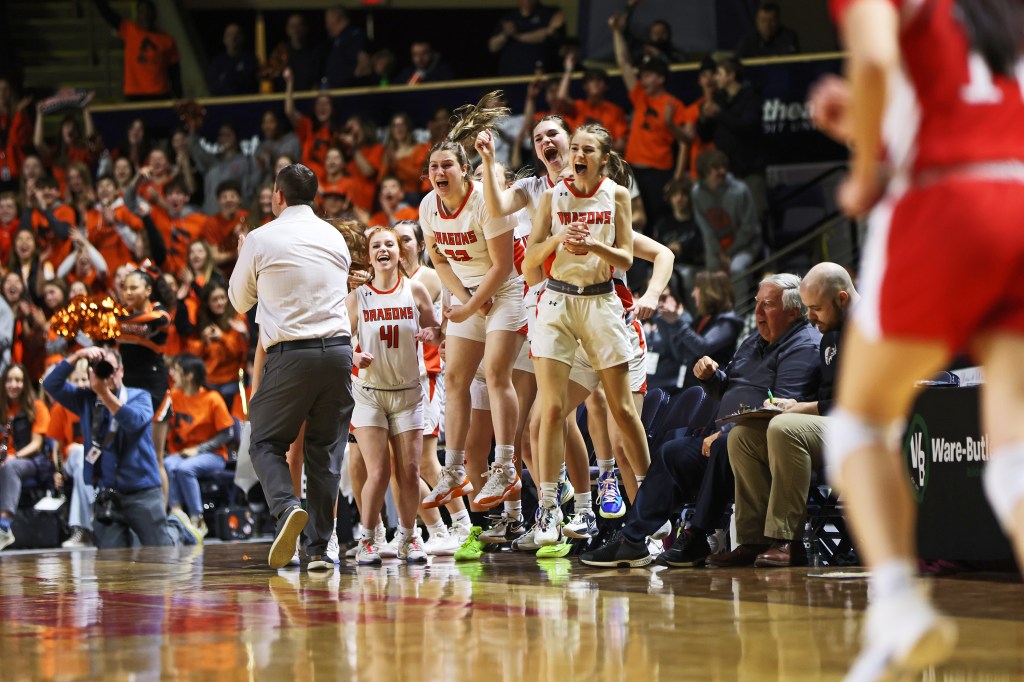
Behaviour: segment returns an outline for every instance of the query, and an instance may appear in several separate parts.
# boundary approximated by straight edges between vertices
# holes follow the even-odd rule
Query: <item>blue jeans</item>
[[[169,506],[181,506],[189,515],[196,516],[201,515],[203,509],[198,478],[210,476],[225,469],[225,460],[217,453],[202,453],[189,457],[178,455],[170,455],[165,458],[164,463],[169,482]]]
[[[90,531],[93,531],[92,513],[96,492],[90,481],[86,481],[83,474],[84,460],[84,446],[80,444],[73,444],[69,449],[69,454],[64,466],[65,474],[73,480],[73,486],[70,498],[69,525],[73,527],[77,526]]]

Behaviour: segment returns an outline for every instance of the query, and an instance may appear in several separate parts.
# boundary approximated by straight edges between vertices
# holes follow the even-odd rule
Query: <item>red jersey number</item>
[[[380,332],[380,338],[385,348],[397,348],[399,345],[399,329],[398,325],[386,325],[381,327]]]

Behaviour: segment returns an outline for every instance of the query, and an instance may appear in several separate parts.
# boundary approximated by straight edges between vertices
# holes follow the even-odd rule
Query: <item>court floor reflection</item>
[[[808,576],[808,569],[667,570],[660,568],[602,570],[587,568],[570,559],[541,559],[504,553],[465,565],[442,559],[422,567],[393,563],[371,568],[344,565],[325,575],[311,575],[296,568],[273,572],[264,566],[267,544],[236,544],[195,548],[0,554],[0,679],[154,679],[472,680],[476,682],[588,680],[839,680],[855,652],[866,595],[866,581]],[[1024,586],[1009,577],[933,581],[940,606],[958,618],[962,643],[953,662],[924,674],[925,680],[1020,680],[1024,676]]]

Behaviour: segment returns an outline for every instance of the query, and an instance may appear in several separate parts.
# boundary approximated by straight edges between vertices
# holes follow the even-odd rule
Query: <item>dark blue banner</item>
[[[808,61],[748,66],[745,77],[764,97],[763,118],[769,163],[773,165],[842,160],[846,158],[846,150],[811,128],[806,103],[807,90],[823,75],[839,73],[841,62],[837,59],[817,59]],[[487,91],[500,88],[507,91],[512,111],[522,111],[526,94],[526,82],[489,82],[485,85],[477,81],[470,85],[457,85],[438,89],[396,88],[357,91],[335,97],[335,106],[341,120],[357,112],[385,126],[393,112],[404,111],[409,113],[417,127],[423,127],[436,107],[445,106],[453,109],[463,104],[476,101]],[[232,122],[243,139],[258,134],[262,113],[270,108],[283,113],[283,97],[218,103],[215,99],[204,104],[207,114],[202,135],[215,140],[217,127],[223,122]],[[156,137],[167,137],[180,123],[171,107],[147,108],[140,107],[129,109],[105,110],[100,106],[93,114],[95,124],[108,146],[118,145],[133,119],[141,117]],[[668,90],[686,103],[694,102],[699,95],[696,71],[672,71],[667,84]],[[611,77],[608,98],[630,110],[627,94],[620,78]],[[312,93],[298,96],[298,109],[308,112],[312,101]],[[583,96],[577,80],[570,91],[573,97]],[[537,101],[537,111],[545,110],[545,102]]]

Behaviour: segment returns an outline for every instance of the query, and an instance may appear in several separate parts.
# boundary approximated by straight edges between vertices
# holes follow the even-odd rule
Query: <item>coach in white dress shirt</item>
[[[350,328],[345,304],[350,255],[341,233],[315,215],[312,208],[318,185],[316,175],[304,165],[294,164],[283,168],[276,177],[272,206],[276,219],[248,235],[243,241],[229,285],[229,299],[237,311],[244,313],[258,302],[256,319],[267,357],[261,381],[250,403],[251,438],[250,456],[278,526],[268,559],[271,568],[282,568],[291,559],[300,533],[306,528],[308,570],[334,569],[324,555],[334,524],[334,506],[339,488],[342,456],[352,410]],[[307,480],[308,519],[294,493],[285,457],[288,447],[296,438],[304,420],[306,424],[304,448]]]

